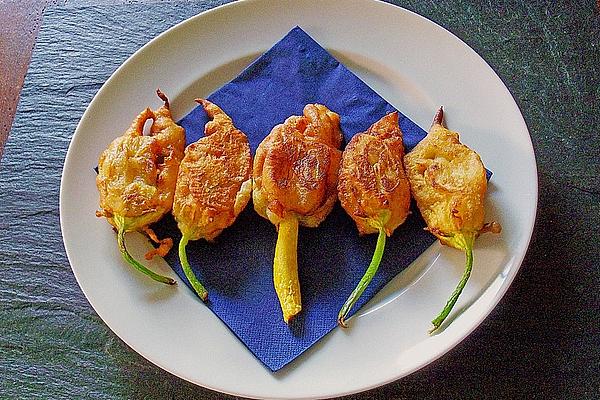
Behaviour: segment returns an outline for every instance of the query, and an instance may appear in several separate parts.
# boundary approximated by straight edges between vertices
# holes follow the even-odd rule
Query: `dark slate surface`
[[[482,55],[499,74],[513,94],[528,124],[537,156],[540,184],[538,219],[531,246],[519,275],[500,304],[473,334],[437,362],[401,380],[348,399],[460,398],[558,398],[591,399],[600,397],[600,265],[597,249],[600,239],[600,142],[598,138],[600,83],[600,15],[593,1],[474,2],[457,0],[395,2],[432,19],[452,31]],[[167,8],[159,4],[47,9],[12,131],[0,167],[0,399],[26,398],[163,399],[232,398],[189,384],[153,366],[122,343],[94,313],[74,280],[61,242],[58,211],[58,191],[62,164],[73,129],[89,101],[109,74],[137,48],[169,26],[220,2],[178,2]],[[103,51],[108,42],[113,51]]]

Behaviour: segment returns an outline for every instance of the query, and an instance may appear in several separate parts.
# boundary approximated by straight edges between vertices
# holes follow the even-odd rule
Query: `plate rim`
[[[472,52],[491,72],[501,83],[502,88],[506,91],[527,134],[527,139],[533,164],[533,173],[535,180],[531,185],[534,206],[530,224],[526,233],[526,239],[523,243],[524,251],[520,252],[504,281],[500,289],[495,293],[494,298],[489,307],[481,314],[476,323],[472,325],[434,357],[423,363],[419,363],[404,374],[380,381],[356,390],[332,394],[335,396],[343,396],[369,390],[395,381],[411,374],[427,365],[431,364],[454,348],[475,330],[489,315],[503,298],[520,270],[532,238],[537,216],[537,206],[539,195],[539,177],[536,158],[529,129],[514,97],[502,79],[496,72],[475,50],[454,34],[434,21],[403,7],[377,0],[366,0],[363,4],[374,3],[379,3],[397,11],[400,10],[437,27],[456,40],[468,51]],[[261,4],[264,0],[242,0],[224,4],[202,12],[184,20],[170,27],[149,41],[130,55],[111,75],[103,84],[87,107],[78,123],[74,134],[69,144],[61,177],[59,202],[61,235],[63,240],[63,244],[73,273],[81,289],[89,303],[107,326],[131,349],[158,367],[182,379],[206,388],[231,395],[258,398],[262,396],[233,391],[200,383],[166,368],[147,355],[135,349],[135,345],[131,343],[116,332],[112,325],[108,323],[97,309],[81,282],[77,270],[73,267],[72,256],[69,252],[65,233],[66,223],[63,215],[67,213],[63,208],[65,204],[64,195],[65,173],[70,162],[74,156],[74,143],[81,126],[87,115],[118,73],[128,65],[135,62],[135,58],[155,42],[169,35],[175,35],[179,29],[200,19],[209,17],[213,14],[248,3]],[[301,397],[304,398],[322,398],[323,395]],[[332,395],[324,394],[325,398]]]

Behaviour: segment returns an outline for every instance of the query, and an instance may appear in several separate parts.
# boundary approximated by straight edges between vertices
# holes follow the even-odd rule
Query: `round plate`
[[[511,95],[493,70],[469,47],[443,28],[409,11],[378,1],[351,0],[322,2],[257,0],[236,2],[196,16],[166,31],[131,56],[102,87],[81,119],[68,150],[61,185],[60,208],[63,239],[71,266],[80,286],[97,313],[118,336],[141,355],[162,368],[186,380],[219,391],[248,397],[309,398],[337,396],[369,389],[403,377],[438,358],[466,337],[492,310],[512,282],[526,252],[534,224],[537,199],[537,176],[533,150],[527,127]],[[105,220],[94,217],[99,202],[93,169],[102,150],[128,127],[134,117],[146,106],[156,107],[160,104],[154,92],[158,86],[169,95],[176,119],[181,117],[194,107],[193,98],[206,95],[237,75],[251,61],[274,44],[297,24],[380,94],[422,127],[428,127],[438,106],[444,104],[449,127],[460,132],[462,141],[477,151],[493,174],[487,202],[487,220],[498,220],[504,228],[501,235],[483,235],[476,243],[474,272],[450,318],[453,324],[434,337],[427,334],[431,320],[440,310],[462,274],[464,254],[435,244],[393,281],[356,315],[349,330],[337,329],[279,373],[270,373],[182,283],[175,288],[157,284],[141,275],[121,261],[114,234]],[[139,257],[148,245],[141,235],[128,237],[132,252]],[[162,261],[149,263],[152,269],[176,277]]]

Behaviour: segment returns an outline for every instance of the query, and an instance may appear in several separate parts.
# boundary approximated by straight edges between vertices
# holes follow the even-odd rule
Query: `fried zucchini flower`
[[[378,233],[377,245],[371,262],[362,278],[342,307],[338,315],[338,325],[346,327],[345,318],[371,281],[378,269],[384,251],[386,236],[391,236],[394,230],[405,221],[409,214],[410,202],[410,189],[403,165],[404,149],[402,132],[398,124],[398,112],[388,114],[375,123],[365,132],[355,135],[350,141],[343,152],[338,185],[338,195],[342,206],[355,222],[360,235]]]
[[[443,110],[441,107],[436,114],[428,135],[405,157],[404,161],[413,196],[430,232],[438,238],[442,244],[464,251],[466,255],[466,265],[461,279],[441,312],[432,322],[433,326],[430,333],[438,329],[451,311],[466,284],[472,270],[474,241],[479,234],[489,231],[499,233],[502,227],[496,222],[484,223],[484,199],[487,188],[486,171],[478,154],[459,142],[459,133],[448,130],[443,123]]]
[[[297,253],[298,226],[317,227],[331,211],[337,199],[338,170],[341,157],[340,147],[342,140],[338,115],[320,104],[309,104],[304,107],[303,116],[291,116],[282,124],[275,126],[270,133],[261,143],[256,152],[253,169],[253,201],[255,210],[262,216],[274,224],[278,232],[273,268],[274,285],[282,308],[283,318],[286,323],[301,311],[301,296],[298,276]]]
[[[246,135],[235,127],[230,117],[217,106],[207,100],[197,99],[211,119],[205,126],[205,136],[186,148],[184,157],[180,165],[175,194],[173,213],[182,235],[179,245],[179,256],[185,274],[195,291],[203,300],[207,299],[208,293],[192,271],[186,255],[186,247],[189,240],[205,239],[211,241],[226,228],[233,224],[236,218],[246,206],[251,196],[252,186],[251,174],[252,162],[249,144]]]
[[[148,226],[162,218],[172,207],[179,164],[182,158],[185,145],[185,131],[173,121],[169,108],[168,98],[158,89],[156,94],[164,101],[164,105],[154,112],[148,107],[134,120],[130,128],[120,137],[116,138],[100,156],[98,164],[98,174],[95,181],[100,194],[100,210],[95,213],[99,217],[104,216],[117,231],[118,245],[123,258],[135,268],[157,281],[169,284],[176,284],[173,279],[159,275],[149,270],[130,255],[125,245],[124,233],[143,230],[153,240],[161,244],[158,249],[150,252],[147,256],[158,254],[164,256],[173,244],[170,238],[159,241]],[[148,120],[152,120],[148,135],[144,135],[144,125]]]

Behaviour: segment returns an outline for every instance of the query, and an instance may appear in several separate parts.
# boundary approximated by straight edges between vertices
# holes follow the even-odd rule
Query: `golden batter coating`
[[[409,213],[410,203],[410,189],[403,165],[404,149],[402,132],[398,123],[398,113],[394,112],[386,115],[376,122],[365,132],[357,134],[350,141],[343,153],[338,188],[341,205],[355,222],[360,234],[379,233],[377,244],[372,260],[361,279],[338,313],[338,325],[346,327],[345,319],[356,302],[368,286],[377,271],[384,252],[386,236],[391,236],[394,230],[405,221]]]
[[[100,195],[100,212],[113,226],[117,227],[113,219],[113,215],[121,215],[130,221],[125,231],[138,231],[143,227],[157,221],[172,208],[176,179],[185,146],[185,131],[173,121],[169,108],[168,100],[161,91],[156,91],[165,104],[155,111],[147,107],[133,122],[124,135],[115,139],[101,154],[98,164],[98,172],[96,182]],[[144,124],[152,119],[149,135],[143,135]]]
[[[484,227],[484,199],[487,188],[486,172],[479,155],[459,141],[459,133],[446,129],[442,124],[443,112],[440,108],[428,135],[405,157],[405,164],[413,195],[430,232],[440,239],[442,243],[459,249],[463,248],[452,239],[456,231],[468,235],[477,235]]]
[[[203,300],[207,300],[208,292],[196,277],[190,267],[185,250],[188,241],[201,239],[212,240],[226,228],[230,226],[249,201],[252,189],[251,173],[252,169],[252,161],[249,144],[246,135],[235,127],[230,117],[216,105],[207,100],[197,99],[211,119],[205,126],[205,136],[187,147],[178,174],[173,210],[173,214],[182,233],[182,237],[179,246],[179,254],[183,270],[195,291]]]
[[[473,247],[476,237],[487,230],[498,234],[502,228],[495,222],[484,224],[484,199],[487,188],[486,171],[478,154],[460,142],[458,133],[448,130],[443,124],[443,109],[439,108],[429,133],[411,152],[406,155],[404,161],[412,192],[429,231],[439,239],[441,243],[464,251],[466,255],[466,263],[462,278],[441,312],[432,322],[433,326],[430,332],[437,330],[449,314],[465,286],[471,273],[473,262]]]
[[[101,153],[98,163],[98,174],[95,181],[100,194],[100,210],[96,212],[97,217],[105,216],[110,224],[117,229],[119,246],[124,259],[136,268],[156,280],[172,284],[176,282],[169,278],[159,276],[148,270],[129,255],[125,246],[124,233],[132,231],[145,231],[153,241],[158,240],[147,226],[161,219],[172,207],[179,164],[182,158],[185,145],[185,131],[173,121],[169,108],[168,98],[158,89],[156,94],[165,102],[156,112],[147,107],[133,122],[123,136],[117,138]],[[171,239],[165,239],[160,242],[159,250],[148,253],[164,255],[170,247]],[[148,120],[152,120],[148,135],[144,135],[144,126]]]
[[[255,210],[276,225],[288,214],[292,214],[298,218],[300,224],[311,227],[317,227],[332,209],[337,198],[336,189],[341,152],[338,148],[341,144],[342,136],[339,126],[339,116],[321,104],[309,104],[304,107],[304,116],[291,116],[282,124],[275,126],[271,132],[261,143],[256,152],[253,174],[254,180],[253,198]]]
[[[398,112],[388,114],[372,125],[366,132],[355,135],[348,144],[343,153],[338,186],[338,194],[342,206],[355,222],[360,234],[378,233],[379,227],[383,227],[388,237],[401,224],[405,221],[409,213],[410,201],[410,190],[408,180],[405,174],[403,165],[404,149],[402,133],[398,124]]]
[[[342,141],[342,136],[339,126],[339,116],[321,104],[309,104],[304,107],[303,116],[291,116],[282,124],[275,126],[267,137],[261,143],[256,152],[253,169],[253,196],[254,208],[259,214],[273,223],[278,230],[278,238],[275,252],[273,270],[274,284],[286,323],[301,311],[301,297],[298,277],[297,252],[298,224],[315,228],[322,222],[332,209],[337,198],[338,169],[341,158],[340,146]]]
[[[233,224],[238,214],[244,209],[250,198],[252,188],[251,181],[252,162],[249,144],[246,135],[234,126],[230,117],[214,104],[206,100],[198,99],[212,120],[205,125],[205,136],[187,147],[181,164],[177,181],[173,212],[180,230],[192,240],[204,239],[212,240],[224,229]]]

